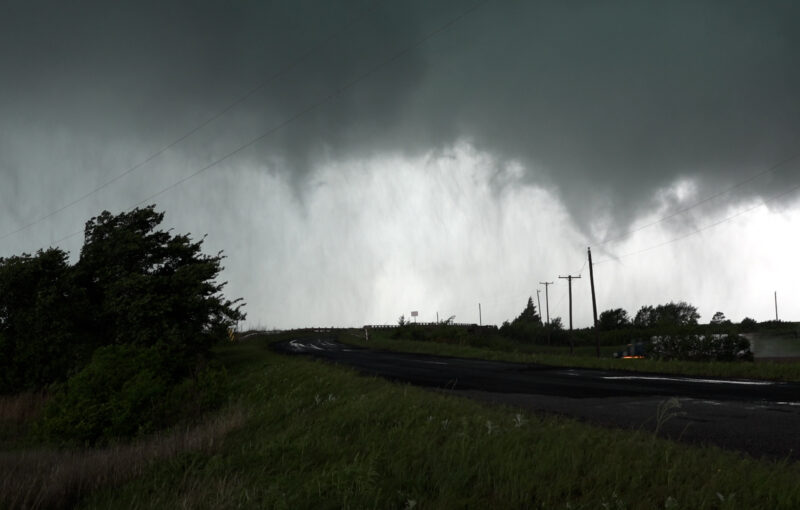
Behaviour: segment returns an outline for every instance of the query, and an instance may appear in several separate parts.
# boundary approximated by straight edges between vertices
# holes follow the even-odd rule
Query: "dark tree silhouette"
[[[649,305],[641,307],[634,318],[633,323],[636,327],[644,328],[651,327],[656,323],[656,315],[654,307]]]
[[[598,329],[605,331],[618,330],[630,326],[631,322],[627,312],[624,309],[618,308],[616,309],[610,309],[602,312],[598,318]]]
[[[222,254],[211,256],[201,253],[202,240],[194,241],[187,235],[175,235],[157,228],[163,220],[164,213],[155,212],[154,205],[114,215],[106,211],[86,223],[84,243],[79,260],[75,267],[78,284],[85,289],[93,311],[90,333],[98,344],[129,344],[148,347],[158,343],[189,358],[205,353],[215,341],[224,338],[228,327],[244,317],[237,302],[226,300],[220,293],[225,284],[214,281],[222,269]]]
[[[696,307],[682,301],[677,303],[672,302],[654,307],[650,306],[643,306],[639,311],[634,319],[634,325],[638,327],[648,328],[653,327],[673,327],[695,325],[700,317]]]
[[[0,259],[0,393],[39,388],[51,382],[64,379],[75,365],[87,362],[91,355],[92,347],[88,345],[80,327],[81,319],[88,311],[84,290],[76,287],[66,252],[56,248],[51,248],[32,255],[26,254]]]
[[[743,332],[752,332],[756,330],[758,326],[758,322],[751,318],[745,317],[740,324],[740,330]]]
[[[719,311],[712,316],[712,317],[710,321],[710,324],[719,325],[726,324],[730,324],[730,322],[725,316],[723,312]]]
[[[222,254],[210,256],[201,253],[202,240],[194,242],[188,235],[175,235],[157,228],[164,216],[152,206],[114,215],[106,211],[86,223],[85,240],[78,263],[70,267],[66,252],[55,248],[8,258],[0,258],[0,393],[38,388],[63,379],[86,366],[97,348],[108,345],[129,345],[144,348],[157,347],[165,353],[176,375],[186,374],[213,343],[226,337],[228,327],[245,316],[238,301],[229,301],[220,294],[224,285],[215,281],[222,269]]]
[[[519,316],[512,322],[512,325],[531,325],[529,324],[542,325],[541,319],[532,300],[532,297],[529,297],[528,301],[526,306]]]

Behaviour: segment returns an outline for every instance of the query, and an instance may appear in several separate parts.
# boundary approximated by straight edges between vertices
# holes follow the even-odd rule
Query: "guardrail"
[[[494,329],[497,327],[493,325],[480,325],[473,323],[443,323],[429,322],[425,323],[421,322],[418,323],[412,322],[402,326],[396,324],[390,325],[364,325],[363,328],[374,329],[394,329],[409,326],[430,326],[453,327],[463,327],[487,329]]]

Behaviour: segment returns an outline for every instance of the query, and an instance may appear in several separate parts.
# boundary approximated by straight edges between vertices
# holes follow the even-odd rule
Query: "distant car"
[[[642,359],[646,357],[644,345],[641,341],[633,344],[628,344],[626,349],[622,351],[616,352],[613,355],[614,358],[625,359]]]

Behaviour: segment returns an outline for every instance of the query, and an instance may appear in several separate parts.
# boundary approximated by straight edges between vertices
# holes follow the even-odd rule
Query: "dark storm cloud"
[[[610,203],[609,218],[623,225],[650,205],[654,191],[681,178],[695,178],[704,193],[724,188],[793,154],[800,139],[800,66],[795,65],[800,43],[800,5],[793,2],[518,2],[499,0],[486,3],[434,39],[399,58],[241,156],[242,160],[264,162],[276,170],[305,175],[314,162],[389,151],[416,154],[466,139],[502,159],[522,161],[532,181],[552,185],[585,230],[596,209]],[[5,2],[0,20],[0,107],[3,132],[57,128],[82,132],[100,144],[124,141],[153,151],[180,136],[280,69],[292,68],[227,115],[176,148],[194,160],[208,162],[313,105],[465,10],[464,2],[133,2],[13,2]],[[798,164],[741,188],[740,194],[766,193],[795,182]],[[0,153],[4,183],[19,170]]]

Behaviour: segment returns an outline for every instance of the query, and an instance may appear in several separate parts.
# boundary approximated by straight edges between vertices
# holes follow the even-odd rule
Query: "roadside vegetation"
[[[358,375],[355,371],[303,357],[271,353],[266,343],[302,333],[251,338],[238,344],[224,346],[218,351],[231,377],[231,397],[249,411],[245,425],[229,433],[214,452],[199,451],[157,461],[130,482],[95,492],[81,503],[80,508],[332,508],[558,508],[671,509],[796,508],[800,503],[799,468],[795,464],[772,460],[759,460],[709,447],[694,447],[663,440],[645,432],[610,430],[559,417],[538,415],[510,408],[485,405],[470,400]]]
[[[660,439],[649,432],[600,428],[570,419],[480,403],[460,397],[360,375],[353,370],[301,356],[282,355],[269,350],[270,342],[302,336],[302,331],[275,335],[249,335],[246,340],[221,345],[212,350],[229,375],[226,404],[193,426],[181,427],[115,445],[64,449],[41,446],[0,454],[0,508],[118,508],[123,509],[224,508],[420,508],[526,508],[703,509],[796,508],[800,503],[800,465],[778,459],[758,459],[712,447],[691,446]],[[672,418],[668,405],[652,419],[658,423]]]
[[[69,264],[67,253],[57,248],[0,259],[0,508],[66,508],[92,489],[119,482],[142,471],[151,461],[188,451],[207,450],[226,433],[243,422],[243,411],[228,402],[228,377],[224,367],[213,357],[212,346],[227,340],[232,326],[244,317],[239,302],[227,300],[221,292],[224,285],[215,281],[222,268],[222,254],[211,256],[201,253],[202,241],[157,229],[164,217],[151,206],[116,215],[106,212],[86,222],[84,241],[77,263]]]
[[[568,349],[551,347],[541,349],[537,347],[484,339],[474,342],[454,343],[423,340],[394,339],[391,330],[371,330],[368,341],[364,340],[363,331],[352,330],[350,334],[338,334],[339,341],[355,346],[395,351],[529,363],[568,367],[634,371],[639,372],[732,378],[773,380],[778,381],[800,381],[800,362],[779,363],[771,362],[720,362],[672,361],[648,359],[615,359],[610,356],[597,358],[593,347],[575,348],[575,354],[570,355]]]
[[[358,346],[390,350],[562,366],[701,376],[789,381],[800,381],[800,362],[794,360],[785,362],[754,362],[749,340],[742,335],[779,337],[800,344],[800,327],[795,323],[772,321],[760,323],[746,317],[739,325],[727,320],[722,312],[717,312],[708,324],[700,324],[696,308],[684,302],[642,307],[632,321],[624,309],[607,310],[599,315],[597,329],[564,330],[558,317],[548,324],[542,321],[530,298],[520,315],[510,322],[506,321],[501,327],[452,324],[452,320],[431,324],[408,323],[402,316],[395,327],[368,327],[368,342],[362,329],[339,335],[340,341]],[[622,359],[625,354],[642,355],[647,359]]]
[[[80,257],[74,265],[68,262],[68,253],[56,248],[0,259],[0,377],[1,445],[19,433],[19,420],[37,416],[29,435],[42,442],[63,446],[102,445],[147,434],[183,422],[190,421],[219,406],[225,396],[226,373],[210,356],[210,347],[227,337],[229,328],[244,316],[236,302],[225,299],[221,293],[223,286],[215,281],[221,269],[222,254],[211,256],[201,254],[202,241],[157,229],[164,217],[151,206],[115,215],[105,212],[87,222]]]
[[[796,508],[800,505],[799,466],[784,460],[756,459],[710,447],[696,447],[670,442],[641,431],[609,430],[558,417],[544,416],[358,375],[355,371],[299,356],[280,355],[269,350],[269,343],[307,333],[243,334],[231,343],[231,328],[244,317],[239,303],[226,299],[217,280],[223,256],[201,254],[201,241],[157,229],[164,216],[149,207],[114,216],[106,212],[86,223],[84,246],[75,265],[57,248],[0,259],[0,508],[485,508]],[[601,331],[603,359],[594,357],[595,331],[567,334],[556,320],[544,326],[530,299],[520,316],[500,328],[404,324],[392,330],[374,330],[367,344],[360,330],[337,331],[340,340],[374,348],[552,364],[708,375],[800,380],[799,366],[742,362],[610,359],[620,340],[666,327],[664,322]],[[648,312],[652,318],[687,309],[672,304]],[[698,334],[697,324],[674,325],[673,334]],[[659,424],[671,418],[670,404],[652,419]]]

